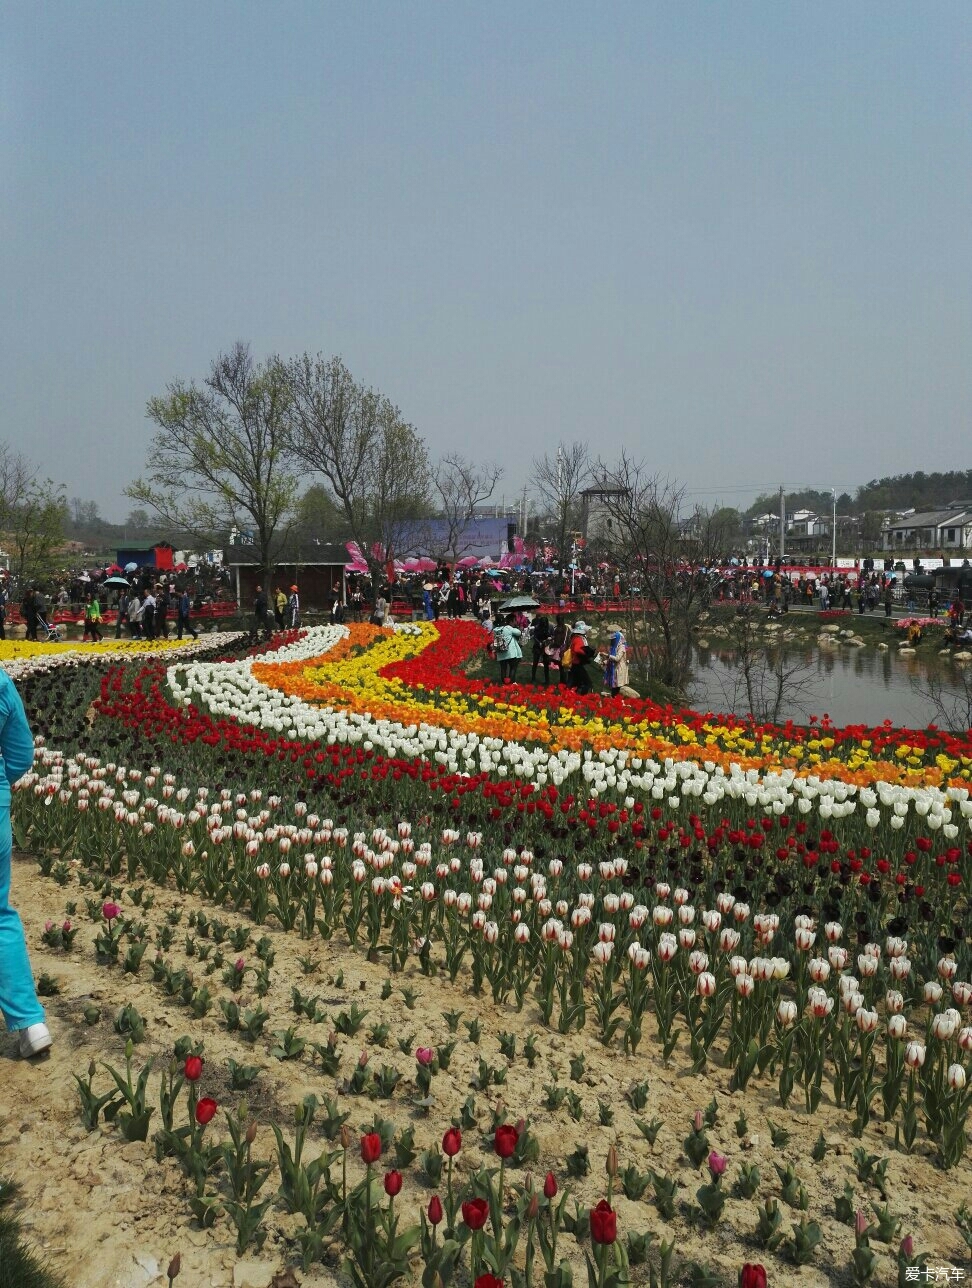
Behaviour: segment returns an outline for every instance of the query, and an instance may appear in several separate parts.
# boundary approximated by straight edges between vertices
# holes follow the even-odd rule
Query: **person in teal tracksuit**
[[[11,828],[11,787],[32,767],[34,752],[33,740],[20,696],[6,672],[0,670],[0,829],[0,1009],[8,1030],[19,1033],[20,1054],[25,1057],[39,1055],[53,1044],[45,1022],[45,1012],[37,998],[22,925],[18,914],[10,905],[12,833]]]

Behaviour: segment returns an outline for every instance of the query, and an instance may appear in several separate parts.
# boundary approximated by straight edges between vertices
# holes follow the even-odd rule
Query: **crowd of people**
[[[530,619],[524,611],[517,611],[498,615],[495,623],[488,617],[483,622],[487,638],[487,653],[499,662],[500,684],[517,685],[520,662],[524,659],[524,647],[529,645],[531,656],[530,683],[536,685],[541,671],[543,687],[550,687],[552,672],[554,687],[570,689],[582,695],[592,693],[593,687],[589,666],[594,662],[603,669],[603,687],[616,697],[629,685],[627,645],[623,631],[615,625],[608,629],[604,649],[598,649],[591,642],[591,629],[585,621],[579,620],[571,626],[568,621],[552,622],[542,613]]]
[[[207,605],[232,598],[230,583],[226,571],[208,567],[180,573],[148,567],[134,571],[129,578],[110,575],[107,567],[90,572],[63,572],[47,581],[29,581],[19,586],[8,576],[0,580],[0,639],[5,638],[11,605],[16,605],[28,641],[53,641],[62,638],[57,622],[65,616],[83,621],[82,640],[101,641],[105,627],[113,629],[115,638],[164,638],[172,631],[180,639],[185,633],[198,634],[190,619]]]

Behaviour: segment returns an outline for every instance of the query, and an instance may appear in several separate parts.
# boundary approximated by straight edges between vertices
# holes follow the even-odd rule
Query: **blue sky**
[[[744,504],[764,485],[848,486],[887,473],[968,466],[972,389],[972,6],[962,3],[539,3],[57,3],[17,0],[5,4],[0,69],[0,434],[113,519],[130,509],[120,490],[141,469],[151,429],[143,407],[175,377],[203,377],[214,355],[241,338],[257,353],[339,352],[356,375],[391,396],[436,452],[457,449],[504,464],[507,497],[525,483],[531,458],[565,440],[586,439],[607,458],[625,447],[702,498]]]

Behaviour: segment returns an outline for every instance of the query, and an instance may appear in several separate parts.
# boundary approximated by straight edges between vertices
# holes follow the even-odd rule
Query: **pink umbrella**
[[[460,568],[466,568],[475,566],[479,563],[475,556],[468,556],[459,560],[456,566]]]
[[[433,559],[426,557],[422,557],[418,562],[418,571],[427,572],[436,570],[437,565]]]

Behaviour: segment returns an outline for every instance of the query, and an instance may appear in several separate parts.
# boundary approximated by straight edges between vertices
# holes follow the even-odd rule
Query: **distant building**
[[[954,506],[932,511],[907,513],[888,523],[882,532],[882,549],[886,551],[928,550],[961,551],[972,549],[972,503],[960,503]]]
[[[171,570],[174,566],[174,549],[169,542],[160,542],[155,545],[145,548],[125,548],[117,550],[116,561],[123,569],[134,563],[139,568],[155,568],[161,570]]]
[[[265,590],[271,592],[278,586],[287,591],[292,584],[298,584],[303,608],[329,609],[336,595],[344,604],[346,597],[345,567],[349,554],[344,546],[310,543],[297,551],[294,559],[277,565]],[[263,580],[254,545],[231,545],[223,553],[223,565],[233,576],[237,601],[246,609],[251,606],[257,584]]]

